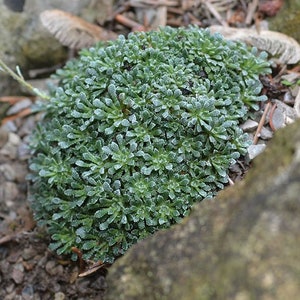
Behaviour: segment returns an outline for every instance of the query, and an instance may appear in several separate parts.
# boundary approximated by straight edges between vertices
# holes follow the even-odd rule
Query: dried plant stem
[[[27,89],[32,92],[39,97],[43,99],[48,100],[50,99],[50,97],[36,88],[35,88],[27,82],[24,80],[23,76],[17,74],[6,65],[0,57],[0,71],[1,69],[8,74],[17,81],[23,86]]]
[[[256,10],[259,3],[259,0],[254,0],[249,4],[248,9],[248,11],[245,22],[248,26],[250,24],[252,20]]]
[[[261,130],[263,126],[268,112],[272,104],[270,103],[272,102],[268,102],[265,108],[262,116],[259,123],[256,131],[254,137],[253,141],[253,145],[256,145],[258,141]]]
[[[130,28],[134,31],[143,31],[145,30],[144,26],[134,21],[127,18],[120,14],[119,14],[115,16],[115,20],[120,23]]]
[[[215,8],[213,4],[208,1],[205,1],[204,4],[205,4],[207,8],[211,13],[223,26],[227,27],[229,25],[225,22],[227,21],[224,21],[222,17],[219,13]]]
[[[274,104],[271,109],[270,113],[270,117],[269,124],[271,128],[274,132],[276,131],[276,127],[274,126],[273,117],[275,111],[277,107],[277,106],[278,105]]]

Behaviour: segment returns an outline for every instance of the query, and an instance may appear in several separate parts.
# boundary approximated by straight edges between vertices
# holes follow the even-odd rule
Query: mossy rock
[[[270,30],[277,31],[283,33],[292,37],[298,41],[299,44],[300,42],[300,1],[298,0],[287,0],[289,1],[284,1],[284,4],[280,11],[276,14],[276,16],[268,19],[269,25]]]
[[[300,120],[280,130],[262,155],[255,159],[253,167],[242,182],[220,192],[215,199],[204,201],[194,206],[192,214],[181,223],[168,230],[159,232],[134,246],[121,258],[117,260],[109,270],[107,279],[108,289],[105,299],[136,300],[140,299],[163,300],[175,299],[182,300],[265,299],[298,299],[300,292],[299,276],[300,272],[300,239],[299,235],[300,189]]]

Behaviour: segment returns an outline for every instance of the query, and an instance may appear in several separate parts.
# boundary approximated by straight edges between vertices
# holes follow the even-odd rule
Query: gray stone
[[[269,121],[272,121],[274,129],[278,129],[283,127],[291,123],[297,119],[297,117],[296,110],[281,101],[277,100],[275,100],[276,108],[273,113],[272,118],[273,119]]]
[[[252,131],[256,129],[258,125],[258,122],[254,121],[250,119],[247,120],[247,121],[243,123],[240,127],[243,131],[247,132]]]
[[[57,292],[56,294],[55,292],[54,299],[55,300],[62,300],[66,299],[66,298],[65,294],[61,292]]]
[[[117,260],[108,271],[107,281],[108,289],[105,300],[171,299],[182,300],[265,299],[298,299],[300,292],[300,250],[299,220],[300,204],[300,129],[300,119],[277,132],[265,151],[253,161],[254,165],[244,180],[220,192],[217,197],[211,200],[205,200],[194,206],[191,214],[180,223],[168,230],[160,231],[135,245],[122,257]]]
[[[247,150],[249,159],[252,160],[257,156],[263,152],[265,150],[266,146],[265,144],[259,144],[255,145],[250,145]]]
[[[20,263],[16,263],[14,267],[11,276],[14,282],[18,284],[22,283],[24,279],[24,266]]]
[[[28,260],[32,258],[37,254],[37,250],[32,247],[28,248],[25,248],[23,252],[22,253],[22,257],[24,260]]]
[[[11,159],[16,159],[17,157],[17,149],[21,141],[18,135],[14,133],[10,132],[8,136],[8,140],[6,144],[0,149],[0,155],[6,156],[10,158]]]
[[[31,99],[25,98],[24,99],[19,101],[8,109],[6,113],[7,116],[16,114],[27,108],[31,107],[32,103]]]
[[[15,132],[13,133],[17,132],[18,129],[15,123],[16,122],[9,120],[11,121],[7,121],[2,127],[3,128],[8,132]]]
[[[9,134],[8,130],[4,129],[6,128],[0,127],[0,149],[8,142],[8,138]]]
[[[272,138],[273,136],[273,132],[269,129],[265,127],[262,127],[259,137],[264,140],[268,140]]]
[[[8,207],[12,206],[15,200],[19,193],[19,191],[17,185],[13,182],[8,182],[8,181],[0,184],[0,197],[1,201],[5,203]]]
[[[10,181],[14,181],[16,179],[16,175],[15,170],[10,164],[5,163],[0,165],[0,176],[5,178],[5,180]]]

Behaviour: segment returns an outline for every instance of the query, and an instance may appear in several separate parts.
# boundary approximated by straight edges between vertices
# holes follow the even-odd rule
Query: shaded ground
[[[23,118],[17,118],[4,124],[0,130],[0,299],[57,299],[102,299],[106,287],[105,278],[106,269],[101,269],[84,278],[78,278],[80,270],[78,263],[71,262],[67,257],[58,257],[47,249],[48,242],[48,236],[43,230],[35,226],[28,204],[28,194],[27,183],[25,179],[27,172],[27,161],[29,154],[26,145],[28,135],[35,126],[36,116],[32,115]],[[275,95],[276,85],[280,80],[280,75],[272,84],[266,84],[266,92],[270,94],[272,99],[276,98],[283,99],[287,94],[287,90],[283,90]],[[244,160],[231,173],[233,181],[242,177],[247,170],[248,165]],[[238,20],[241,25],[246,19],[247,11],[240,18],[240,5],[231,17],[231,22]],[[219,22],[212,16],[205,20],[205,25]],[[177,17],[169,20],[173,22],[183,22],[183,16]],[[9,108],[21,109],[11,102]],[[281,70],[282,66],[274,71],[273,77]],[[22,103],[27,98],[21,97],[17,103]],[[26,105],[30,106],[33,100],[31,99]],[[1,111],[5,103],[0,103]],[[263,106],[260,115],[262,115],[264,107]],[[293,95],[290,102],[293,103]]]

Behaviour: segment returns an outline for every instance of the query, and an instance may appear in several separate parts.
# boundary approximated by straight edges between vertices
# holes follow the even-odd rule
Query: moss
[[[298,0],[289,0],[291,1],[286,1],[281,9],[275,17],[268,19],[270,31],[271,30],[278,31],[284,33],[300,42],[300,1]]]

